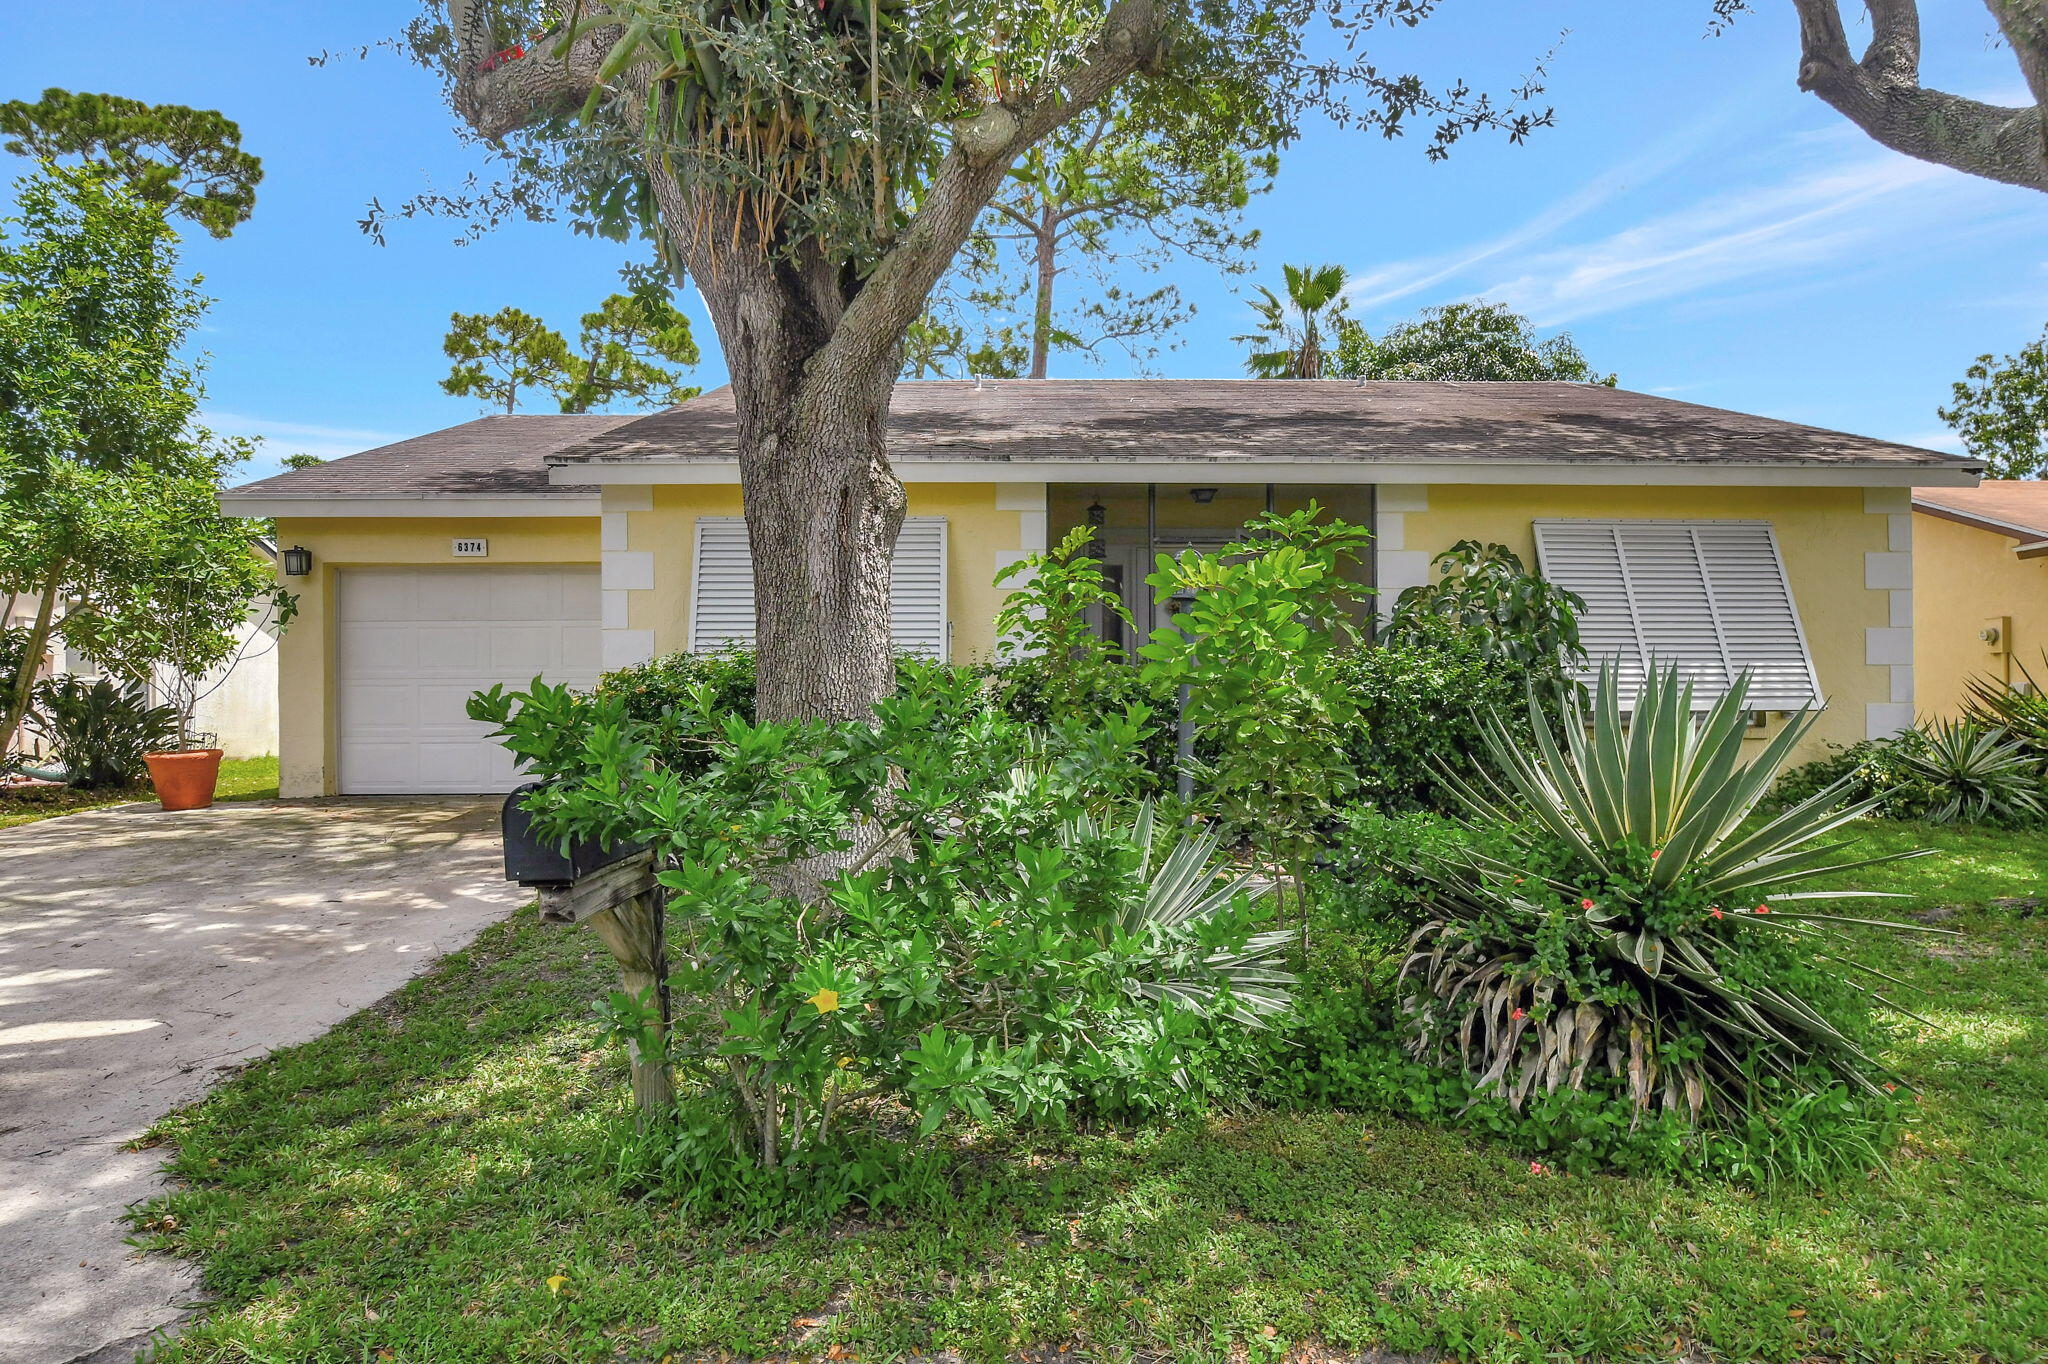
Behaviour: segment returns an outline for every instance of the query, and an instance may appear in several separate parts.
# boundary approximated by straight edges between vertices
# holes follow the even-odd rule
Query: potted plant
[[[167,811],[209,808],[214,800],[224,750],[213,745],[214,735],[206,733],[188,733],[181,737],[177,748],[145,753],[143,757],[162,808]]]

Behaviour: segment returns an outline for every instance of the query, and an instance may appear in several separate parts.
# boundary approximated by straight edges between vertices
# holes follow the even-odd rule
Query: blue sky
[[[2016,350],[2048,323],[2048,196],[1973,179],[1885,152],[1792,84],[1797,52],[1789,5],[1769,0],[1724,36],[1706,36],[1707,0],[1449,0],[1439,17],[1376,48],[1384,65],[1506,89],[1546,50],[1557,123],[1518,148],[1486,137],[1461,144],[1446,164],[1426,163],[1420,143],[1314,127],[1287,155],[1280,183],[1251,214],[1264,236],[1254,280],[1276,282],[1281,262],[1342,262],[1356,278],[1355,311],[1376,330],[1427,305],[1480,296],[1509,301],[1548,330],[1570,329],[1592,361],[1634,389],[1951,449],[1934,410],[1973,355]],[[366,203],[455,185],[477,161],[456,139],[434,82],[387,52],[315,68],[308,56],[392,34],[414,7],[399,0],[247,0],[223,6],[159,3],[39,5],[15,20],[0,58],[0,98],[30,97],[51,85],[217,108],[238,119],[267,172],[254,218],[225,243],[190,235],[187,259],[217,301],[199,341],[211,355],[207,414],[217,430],[268,438],[252,477],[295,450],[333,456],[470,418],[477,406],[439,393],[448,313],[519,305],[564,328],[612,287],[626,251],[548,225],[513,225],[466,247],[448,222],[401,222],[379,248],[356,228]],[[1986,98],[2017,99],[2020,80],[1977,4],[1928,3],[1926,83]],[[1248,281],[1191,268],[1171,272],[1200,310],[1156,372],[1187,377],[1238,375]],[[707,386],[722,379],[714,338],[694,298]]]

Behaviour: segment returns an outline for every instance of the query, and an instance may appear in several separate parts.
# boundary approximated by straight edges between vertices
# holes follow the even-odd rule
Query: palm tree
[[[1232,338],[1253,347],[1246,368],[1253,377],[1313,379],[1325,377],[1326,337],[1333,343],[1345,320],[1344,290],[1348,276],[1343,266],[1331,264],[1318,267],[1284,265],[1287,297],[1283,300],[1262,285],[1258,290],[1263,299],[1252,302],[1260,324],[1256,332]]]

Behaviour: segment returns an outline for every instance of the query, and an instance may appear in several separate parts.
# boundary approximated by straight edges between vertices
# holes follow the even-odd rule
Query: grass
[[[1247,1112],[1172,1127],[1036,1138],[994,1135],[958,1149],[950,1177],[897,1212],[763,1234],[619,1194],[606,1161],[626,1104],[620,1058],[597,1048],[586,1005],[610,980],[592,934],[543,926],[524,911],[398,994],[317,1041],[270,1058],[157,1130],[185,1187],[140,1214],[151,1245],[197,1258],[219,1303],[162,1356],[175,1361],[688,1360],[772,1356],[887,1359],[948,1347],[965,1357],[1252,1361],[1379,1349],[1480,1359],[2027,1360],[2048,1352],[2048,921],[1984,904],[2042,890],[2048,850],[2039,838],[1874,824],[1861,837],[1871,850],[1934,845],[1944,854],[1863,875],[1914,896],[1901,909],[1959,902],[1956,939],[1867,934],[1866,957],[1916,985],[1931,1027],[1902,1023],[1890,1057],[1922,1090],[1915,1120],[1886,1166],[1816,1192],[1533,1173],[1525,1156],[1468,1135],[1365,1114]]]
[[[25,787],[0,792],[0,829],[60,816],[129,802],[154,800],[154,792],[146,781],[125,787],[87,791],[63,787]],[[272,756],[243,759],[227,759],[222,762],[216,792],[216,800],[270,799],[278,796],[278,758]]]

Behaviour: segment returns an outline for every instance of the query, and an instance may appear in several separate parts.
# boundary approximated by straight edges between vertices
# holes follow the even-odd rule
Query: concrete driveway
[[[203,1093],[245,1059],[310,1039],[384,995],[530,897],[502,880],[494,799],[234,803],[177,815],[139,804],[0,830],[0,1263],[13,1267],[8,1311],[0,1314],[0,1359],[13,1364],[129,1359],[150,1331],[172,1322],[199,1290],[184,1264],[136,1255],[124,1242],[123,1208],[157,1190],[160,1153],[121,1151],[157,1117]]]

